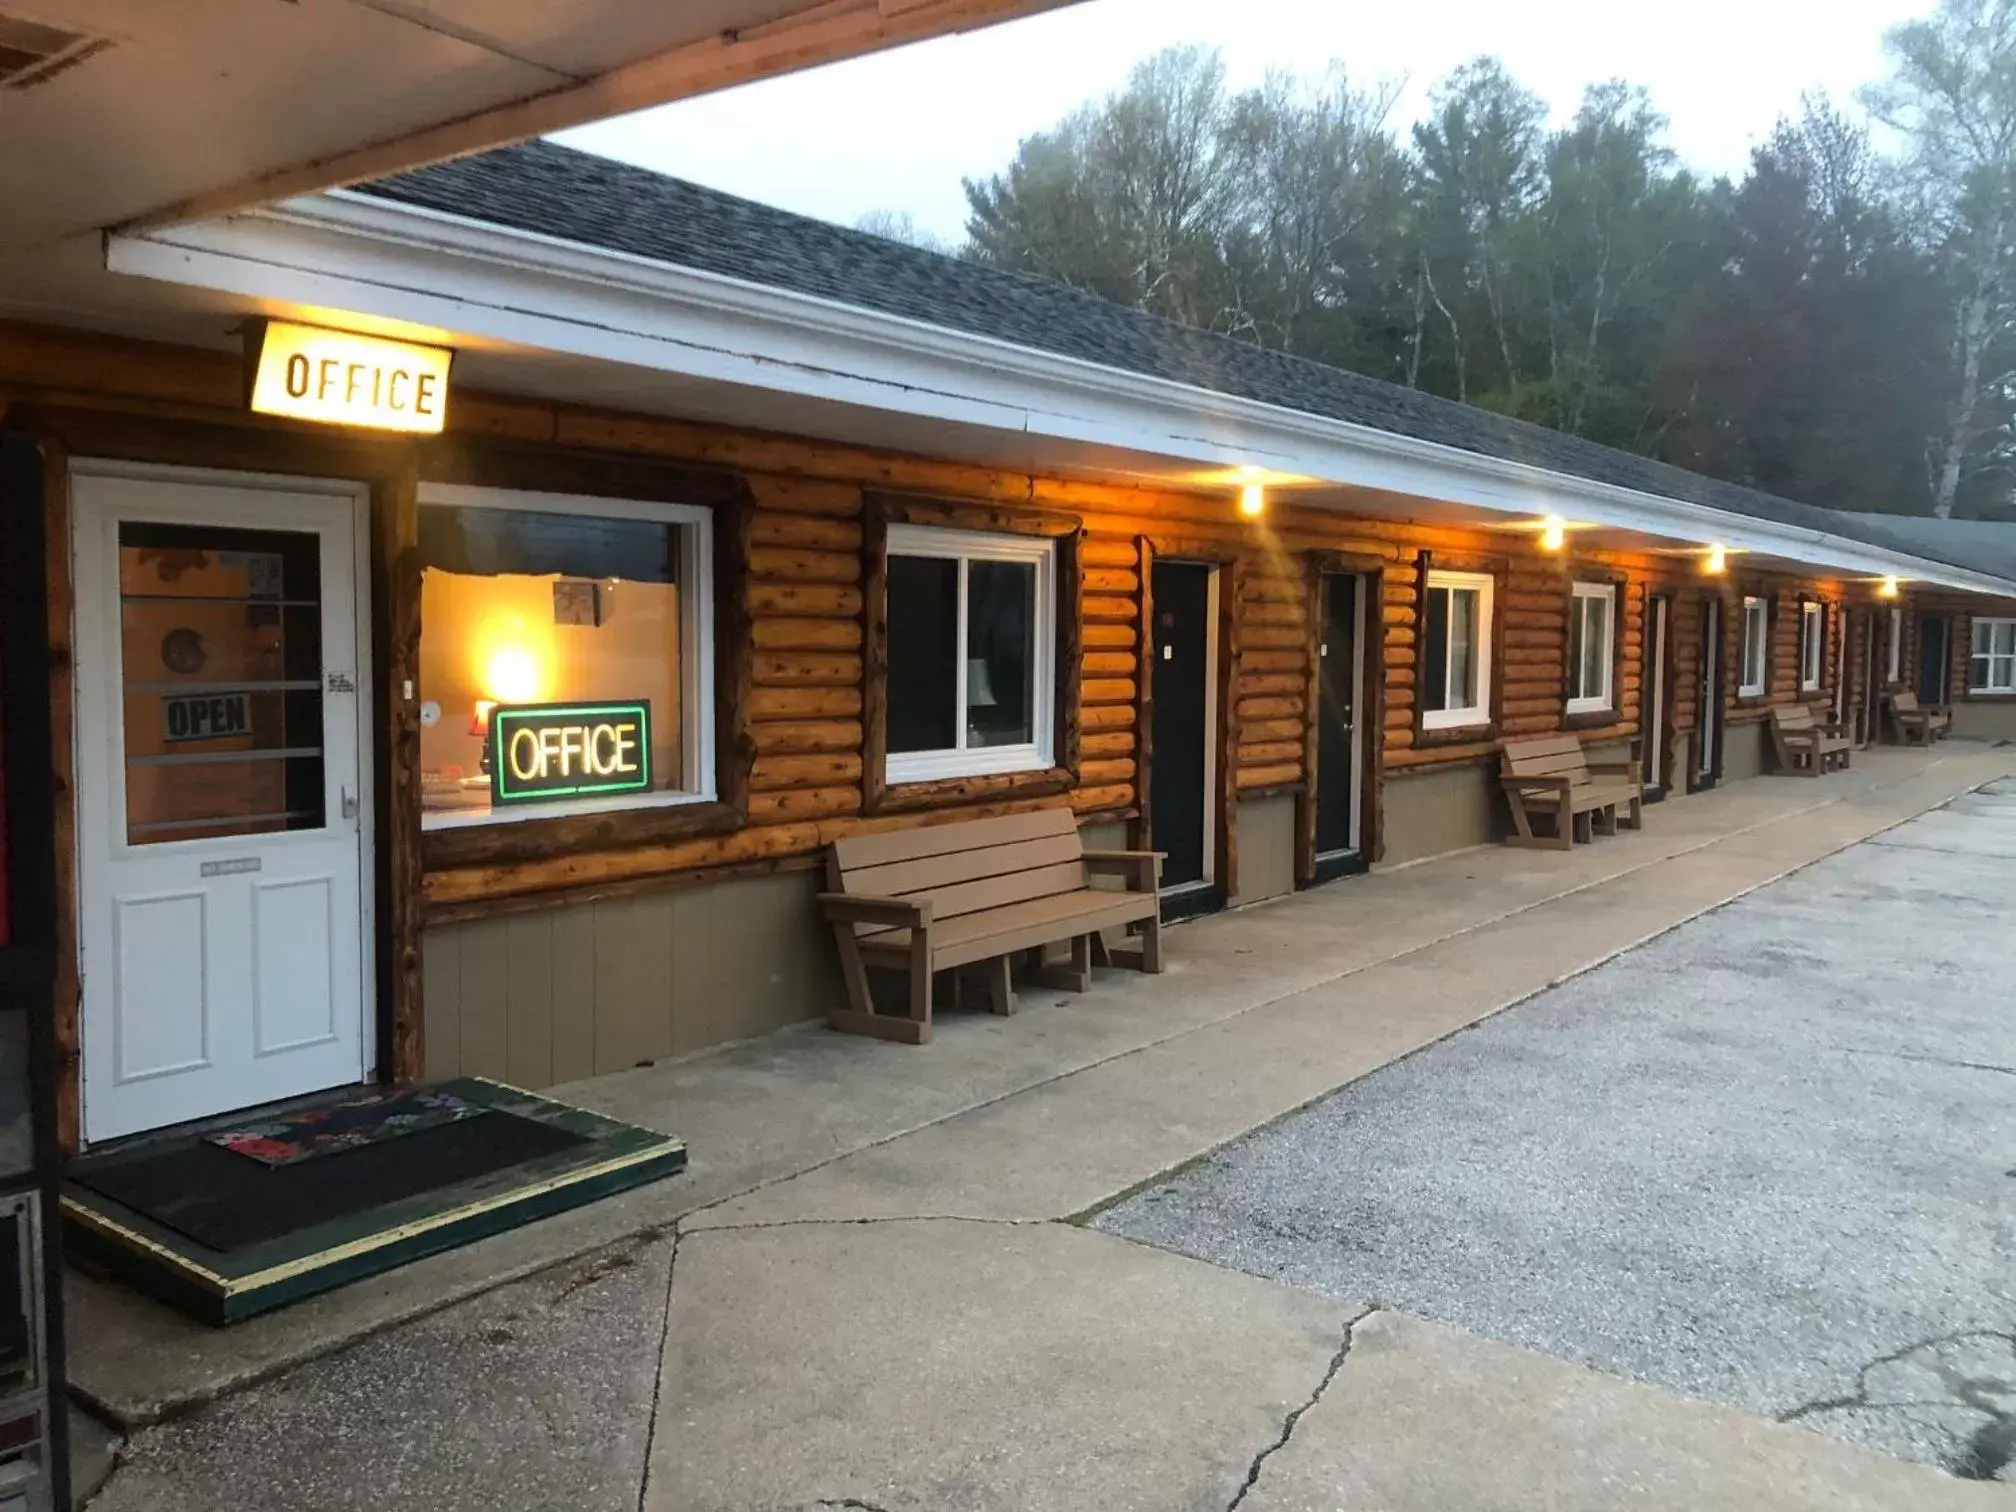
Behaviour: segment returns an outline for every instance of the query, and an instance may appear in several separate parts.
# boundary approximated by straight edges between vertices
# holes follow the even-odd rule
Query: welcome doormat
[[[62,1205],[68,1254],[214,1325],[226,1324],[676,1173],[687,1164],[682,1141],[479,1078],[464,1078],[429,1087],[481,1111],[400,1135],[342,1147],[328,1157],[266,1163],[194,1134],[165,1137],[82,1157],[66,1168]],[[355,1088],[329,1101],[358,1101]]]
[[[258,1123],[206,1135],[206,1143],[270,1166],[289,1165],[378,1143],[482,1115],[490,1110],[439,1087],[422,1086],[388,1089],[297,1108]]]

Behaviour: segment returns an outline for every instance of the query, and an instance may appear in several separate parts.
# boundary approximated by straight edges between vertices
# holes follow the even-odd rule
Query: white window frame
[[[1426,589],[1431,592],[1437,589],[1473,590],[1478,592],[1476,667],[1477,704],[1469,707],[1422,711],[1421,719],[1424,731],[1488,726],[1492,720],[1491,703],[1492,652],[1495,578],[1489,574],[1432,570],[1427,574]],[[1445,661],[1444,678],[1446,688],[1448,668]],[[1424,602],[1422,609],[1424,617],[1428,609]]]
[[[970,776],[1048,770],[1054,766],[1057,657],[1056,540],[1051,537],[990,533],[893,523],[887,530],[886,556],[927,557],[961,562],[956,617],[958,643],[955,661],[955,748],[916,752],[887,752],[884,779],[890,785]],[[967,748],[967,572],[963,565],[978,559],[1032,564],[1037,568],[1033,610],[1032,741],[1018,745]]]
[[[1903,619],[1901,607],[1890,607],[1888,614],[1886,674],[1885,679],[1887,685],[1896,685],[1901,680]]]
[[[1800,689],[1803,693],[1818,691],[1824,683],[1826,606],[1822,601],[1808,599],[1801,602]]]
[[[534,821],[575,815],[682,806],[716,800],[714,671],[716,658],[713,582],[712,511],[704,506],[422,482],[418,491],[417,505],[520,510],[668,523],[679,527],[678,585],[680,605],[681,762],[690,784],[678,790],[506,806],[485,811],[422,813],[422,828],[427,831]]]
[[[1769,673],[1769,650],[1770,620],[1768,599],[1753,595],[1745,595],[1741,602],[1741,633],[1739,639],[1738,697],[1761,697],[1767,692]],[[1757,670],[1756,681],[1750,679],[1753,648]],[[1757,633],[1754,642],[1752,636],[1752,611],[1756,614]]]
[[[2016,645],[2012,645],[2012,653],[1983,652],[1976,649],[1984,627],[1989,631],[1989,642],[1992,648],[1994,630],[2007,627],[2016,641],[2016,618],[2004,617],[1977,617],[1972,620],[1967,691],[1971,697],[2004,697],[2016,695]],[[1974,682],[1975,663],[1981,660],[1988,661],[1987,681],[1979,686]],[[2001,681],[1996,681],[1997,663],[2001,663]]]
[[[1570,694],[1566,702],[1566,713],[1573,715],[1610,712],[1613,708],[1615,651],[1617,631],[1617,589],[1614,583],[1576,581],[1571,586],[1570,616],[1580,615],[1582,600],[1601,600],[1605,605],[1604,622],[1606,653],[1602,660],[1601,687],[1597,693]],[[1580,676],[1580,664],[1568,667],[1568,688],[1575,689]]]

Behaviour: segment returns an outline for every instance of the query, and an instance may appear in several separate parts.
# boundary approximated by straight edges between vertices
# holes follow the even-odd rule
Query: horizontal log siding
[[[1248,794],[1308,783],[1310,552],[1385,566],[1374,623],[1384,676],[1383,762],[1393,769],[1493,760],[1496,741],[1416,743],[1418,609],[1414,565],[1420,551],[1501,561],[1507,567],[1494,629],[1499,701],[1494,711],[1505,736],[1550,733],[1564,724],[1567,593],[1575,568],[1541,552],[1532,534],[1428,527],[1293,506],[1282,495],[1261,523],[1239,520],[1229,492],[1198,493],[1052,479],[679,421],[457,390],[451,433],[733,469],[753,495],[744,601],[752,647],[746,718],[753,756],[746,825],[729,833],[429,874],[424,891],[430,903],[465,907],[486,898],[577,892],[738,868],[813,866],[821,848],[839,836],[1011,811],[1058,801],[1056,794],[1010,797],[1018,779],[975,779],[946,794],[941,808],[863,816],[864,488],[1044,513],[1081,526],[1080,768],[1067,800],[1088,819],[1130,816],[1139,805],[1139,734],[1141,535],[1203,541],[1239,557],[1238,650],[1229,709],[1236,790]],[[0,400],[75,406],[305,435],[300,428],[243,414],[240,367],[235,356],[0,326]],[[1731,701],[1739,587],[1762,583],[1779,598],[1770,701],[1793,701],[1797,694],[1798,579],[1736,574],[1712,584],[1672,557],[1597,552],[1576,560],[1622,581],[1615,722],[1580,732],[1591,741],[1635,736],[1644,681],[1643,610],[1648,584],[1671,592],[1675,729],[1695,729],[1701,594],[1726,593]],[[1965,617],[1956,622],[1956,683],[1964,677]],[[1807,586],[1840,608],[1839,584]],[[1762,718],[1761,705],[1730,716]]]

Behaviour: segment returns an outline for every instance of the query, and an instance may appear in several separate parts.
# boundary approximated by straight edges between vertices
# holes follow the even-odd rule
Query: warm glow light
[[[1714,575],[1722,574],[1726,570],[1727,556],[1726,548],[1719,544],[1714,544],[1709,547],[1705,565],[1705,572]]]
[[[1540,543],[1543,549],[1550,552],[1560,551],[1565,543],[1566,521],[1559,515],[1548,515],[1543,522]]]
[[[1241,490],[1239,505],[1240,514],[1248,518],[1258,518],[1263,515],[1265,508],[1265,493],[1263,484],[1257,483],[1247,483]]]
[[[482,682],[486,694],[497,702],[507,704],[529,704],[538,702],[542,678],[538,658],[524,646],[501,646],[492,653],[485,667]]]
[[[412,433],[440,433],[444,426],[451,352],[444,349],[274,320],[265,324],[259,337],[250,408],[256,412],[325,423],[360,426]]]
[[[1878,596],[1885,599],[1895,599],[1899,593],[1899,579],[1894,576],[1885,576],[1878,590]]]

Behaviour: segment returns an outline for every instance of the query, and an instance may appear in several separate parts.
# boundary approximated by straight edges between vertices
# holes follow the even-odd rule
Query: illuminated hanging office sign
[[[250,408],[259,413],[324,423],[428,434],[443,431],[452,350],[280,321],[270,320],[248,339],[248,365],[252,372]]]
[[[499,705],[489,717],[490,765],[493,804],[505,805],[646,791],[652,786],[648,701],[627,702],[520,705]]]

